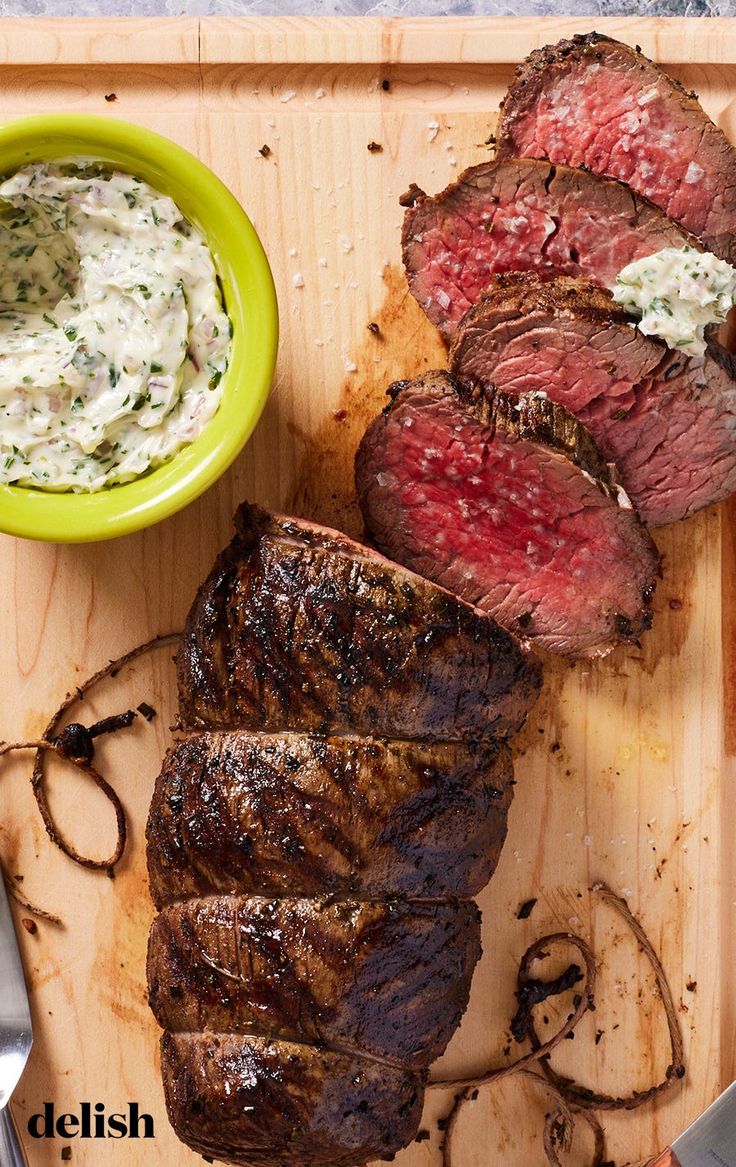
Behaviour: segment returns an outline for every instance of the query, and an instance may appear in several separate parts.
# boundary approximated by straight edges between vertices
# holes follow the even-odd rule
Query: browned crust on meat
[[[470,896],[487,884],[501,852],[513,790],[513,770],[509,748],[499,743],[420,743],[243,732],[194,734],[168,752],[154,790],[147,826],[149,885],[156,906],[186,897],[223,893],[354,897],[365,898]]]
[[[577,467],[583,478],[569,500],[577,508],[581,491],[588,501],[598,487],[615,528],[624,536],[637,583],[623,610],[614,594],[604,610],[593,614],[594,636],[588,628],[580,637],[582,627],[573,613],[573,632],[548,631],[548,626],[534,627],[524,623],[525,633],[534,642],[566,656],[602,656],[617,643],[632,642],[651,625],[651,601],[660,564],[656,547],[617,483],[615,472],[599,455],[587,430],[563,407],[538,394],[507,395],[490,386],[466,384],[442,369],[392,386],[393,401],[381,417],[375,419],[364,438],[356,458],[356,477],[366,525],[378,543],[400,559],[405,556],[411,565],[421,562],[424,571],[464,590],[462,551],[457,561],[423,553],[421,536],[410,522],[405,528],[402,506],[385,505],[380,489],[369,495],[392,434],[391,414],[396,411],[396,428],[401,429],[406,419],[427,412],[450,434],[458,419],[478,426],[478,444],[487,450],[496,441],[513,445],[521,438],[527,448],[518,452],[531,455],[535,462],[554,464],[569,479],[569,463]],[[515,589],[509,587],[501,597],[481,601],[512,627],[520,614],[515,609],[503,611],[505,596],[514,595]],[[503,588],[502,580],[491,567],[491,580],[475,578],[469,588],[472,597],[487,596],[489,588]],[[512,584],[519,582],[518,570],[513,571]]]
[[[298,521],[286,516],[270,513],[256,504],[245,502],[240,504],[234,516],[234,526],[239,538],[242,549],[247,552],[256,548],[263,537],[269,535],[290,541],[303,547],[348,554],[357,557],[362,551],[367,559],[388,562],[378,552],[361,546],[338,531],[309,521]]]
[[[707,341],[707,357],[711,358],[718,363],[725,372],[736,382],[736,354],[723,347],[714,337],[706,337]]]
[[[614,300],[610,291],[583,277],[558,276],[550,280],[541,280],[535,272],[509,272],[495,275],[480,299],[468,310],[452,339],[450,347],[450,364],[464,328],[482,319],[489,310],[519,317],[541,311],[553,316],[563,315],[596,323],[631,324],[633,318]]]
[[[160,1026],[172,1032],[229,1032],[329,1046],[378,1057],[408,1070],[426,1067],[444,1051],[466,1008],[474,969],[481,954],[479,912],[475,903],[341,900],[221,896],[191,899],[164,909],[153,922],[148,949],[149,1003]]]
[[[177,656],[181,723],[188,728],[240,728],[355,733],[385,737],[450,739],[500,737],[519,729],[541,686],[538,663],[523,653],[517,641],[490,618],[447,591],[333,531],[288,519],[268,516],[256,507],[241,507],[237,517],[238,532],[201,587],[187,621]]]
[[[412,1140],[420,1122],[424,1075],[309,1045],[228,1034],[164,1034],[161,1043],[163,1076],[167,1110],[171,1124],[181,1140],[200,1154],[245,1167],[358,1167],[392,1153]]]
[[[603,459],[588,431],[570,412],[561,405],[537,394],[516,396],[503,393],[489,385],[467,383],[445,370],[434,370],[415,380],[396,382],[387,390],[392,400],[390,410],[402,392],[408,389],[415,392],[420,384],[422,391],[436,397],[455,396],[479,424],[490,428],[491,432],[501,431],[519,440],[532,441],[554,453],[568,458],[580,469],[594,479],[602,492],[617,501],[622,489],[616,475],[615,467]]]
[[[513,783],[510,755],[494,734],[516,725],[540,687],[540,669],[496,623],[455,596],[336,532],[243,505],[236,516],[236,538],[220,557],[194,602],[179,652],[180,708],[185,724],[221,722],[227,733],[191,734],[168,754],[152,801],[147,833],[153,899],[182,898],[159,913],[150,932],[148,971],[151,1007],[163,1027],[162,1068],[168,1118],[182,1142],[207,1157],[249,1167],[353,1167],[393,1155],[413,1139],[420,1121],[427,1064],[444,1051],[467,1005],[473,969],[480,956],[480,912],[461,897],[474,890],[502,847]],[[384,691],[395,685],[380,740],[366,732],[366,718],[381,721]],[[335,717],[345,723],[344,737],[326,737],[312,731]],[[498,688],[499,714],[487,721]],[[464,743],[476,729],[484,744]],[[387,739],[386,726],[395,725],[397,740]],[[293,892],[301,876],[309,893]],[[242,884],[254,895],[230,894]],[[456,742],[425,740],[455,734]]]
[[[614,466],[602,459],[590,434],[568,410],[556,402],[533,394],[516,397],[495,391],[489,402],[487,388],[474,386],[469,389],[461,388],[459,396],[477,410],[477,417],[482,418],[487,408],[495,427],[520,440],[533,441],[567,457],[577,466],[595,479],[601,490],[612,498],[617,500],[620,487]]]

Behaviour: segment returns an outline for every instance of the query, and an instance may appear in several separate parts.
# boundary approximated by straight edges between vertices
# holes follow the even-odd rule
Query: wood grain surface
[[[244,497],[360,532],[352,488],[352,454],[366,422],[381,408],[389,381],[446,362],[438,337],[409,297],[399,268],[400,196],[411,180],[438,191],[465,166],[487,157],[495,110],[518,60],[537,45],[589,27],[585,21],[170,20],[166,21],[0,21],[0,119],[61,108],[126,118],[166,134],[204,159],[233,190],[250,213],[272,262],[280,302],[282,341],[273,394],[251,442],[226,478],[185,512],[138,536],[92,546],[52,546],[0,538],[1,739],[38,734],[67,690],[108,660],[156,633],[177,629],[216,552],[229,538],[231,513]],[[643,1088],[667,1071],[666,1027],[648,963],[612,914],[588,889],[601,878],[626,897],[660,952],[678,1005],[688,1064],[687,1079],[664,1099],[635,1111],[604,1116],[608,1158],[620,1165],[650,1156],[670,1142],[736,1074],[736,868],[734,838],[736,505],[729,503],[656,535],[665,559],[654,628],[641,646],[594,665],[549,664],[543,697],[517,744],[517,792],[501,866],[482,898],[485,950],[466,1020],[435,1073],[474,1072],[520,1053],[508,1036],[518,958],[534,937],[567,928],[591,939],[601,962],[597,1006],[552,1062],[590,1086],[620,1094]],[[74,1167],[186,1167],[202,1161],[179,1144],[167,1124],[158,1073],[157,1028],[147,1009],[144,972],[147,931],[152,915],[146,884],[143,834],[148,802],[175,711],[170,649],[134,665],[100,688],[74,715],[85,721],[147,701],[158,713],[99,747],[99,766],[119,790],[129,814],[130,844],[114,880],[75,868],[46,839],[29,790],[30,757],[16,757],[0,769],[0,854],[25,896],[63,917],[62,929],[41,922],[34,936],[20,929],[35,1017],[35,1049],[13,1105],[20,1126],[47,1101],[73,1113],[84,1100],[118,1111],[134,1100],[155,1117],[154,1141],[24,1139],[31,1167],[52,1167],[69,1145]],[[736,140],[736,26],[728,20],[598,20],[598,27],[644,48],[699,94],[707,111]],[[513,1079],[481,1094],[460,1121],[458,1167],[542,1165],[541,1130],[550,1099],[532,1082]],[[56,764],[50,768],[53,806],[81,849],[102,855],[113,839],[109,808],[82,778]],[[436,1126],[452,1099],[439,1090],[430,1096],[423,1126],[430,1136],[396,1157],[399,1167],[438,1167],[441,1134]],[[590,1138],[581,1123],[568,1163],[590,1163]],[[516,919],[522,901],[538,900],[526,920]]]

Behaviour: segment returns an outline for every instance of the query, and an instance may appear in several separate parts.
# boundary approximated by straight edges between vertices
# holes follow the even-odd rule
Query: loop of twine
[[[518,1073],[525,1075],[553,1096],[558,1108],[546,1116],[543,1140],[545,1154],[550,1167],[561,1167],[558,1150],[570,1150],[576,1117],[581,1119],[592,1129],[595,1142],[591,1167],[605,1167],[605,1134],[594,1110],[631,1110],[644,1104],[673,1087],[685,1074],[683,1039],[671,990],[662,964],[642,925],[632,913],[626,901],[602,882],[597,882],[590,888],[624,920],[651,965],[667,1021],[671,1058],[665,1077],[645,1090],[618,1097],[596,1092],[554,1071],[549,1063],[550,1054],[577,1026],[594,1002],[597,964],[594,952],[582,937],[566,932],[558,932],[538,939],[525,952],[520,963],[517,982],[517,997],[520,1007],[512,1026],[521,1018],[522,1036],[531,1042],[532,1050],[506,1066],[493,1067],[473,1077],[434,1080],[429,1083],[430,1088],[460,1089],[443,1123],[445,1135],[442,1147],[442,1167],[453,1167],[454,1142],[460,1116],[466,1105],[476,1098],[480,1089]],[[548,948],[561,943],[575,946],[584,964],[583,987],[576,997],[573,1011],[555,1034],[541,1042],[535,1027],[532,1005],[524,1008],[525,988],[531,981],[531,966],[537,961],[549,955]],[[572,987],[571,978],[562,977],[547,983],[547,996],[554,996]],[[535,1064],[542,1073],[530,1069]]]
[[[34,796],[48,836],[57,847],[74,862],[84,868],[112,873],[124,851],[127,837],[127,825],[125,811],[117,792],[99,771],[85,758],[71,756],[58,736],[60,723],[69,710],[96,685],[107,677],[113,677],[124,667],[147,652],[177,643],[182,635],[178,632],[155,637],[113,660],[67,694],[65,698],[50,720],[40,739],[0,743],[0,757],[17,750],[32,749],[36,751],[31,781]],[[76,767],[91,780],[113,807],[116,827],[116,843],[110,855],[102,860],[82,855],[59,827],[49,806],[46,788],[44,762],[48,752],[55,753],[61,760]],[[24,902],[26,909],[44,918],[51,915]],[[130,724],[132,713],[119,718],[121,725]],[[20,901],[18,894],[11,884],[10,892]]]

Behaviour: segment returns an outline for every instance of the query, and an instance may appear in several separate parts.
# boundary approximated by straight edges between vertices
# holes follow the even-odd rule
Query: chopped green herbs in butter
[[[710,325],[724,322],[736,299],[736,270],[726,262],[707,252],[702,254],[687,245],[680,249],[667,248],[630,264],[619,273],[613,295],[617,303],[639,318],[637,326],[645,334],[660,337],[668,346],[696,356],[702,356],[706,350],[705,329]]]
[[[197,437],[219,406],[231,332],[219,292],[212,257],[200,232],[185,220],[173,201],[129,174],[108,171],[84,159],[61,163],[29,165],[0,184],[0,481],[57,490],[91,491],[131,480],[163,462]]]

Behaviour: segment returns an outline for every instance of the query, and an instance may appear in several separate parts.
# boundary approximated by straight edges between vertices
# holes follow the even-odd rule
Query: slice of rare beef
[[[504,101],[497,136],[497,158],[541,158],[572,166],[587,166],[593,173],[619,179],[660,207],[667,215],[703,241],[708,249],[732,263],[736,258],[736,151],[720,129],[709,119],[695,97],[635,49],[595,32],[534,51],[517,69],[515,79]]]
[[[273,517],[256,507],[244,505],[236,515],[236,537],[220,557],[199,592],[187,621],[177,659],[181,720],[186,727],[337,732],[404,738],[464,739],[507,735],[519,727],[539,692],[540,665],[522,651],[517,642],[488,617],[447,592],[338,533],[302,521]]]
[[[647,200],[617,181],[543,161],[514,159],[486,162],[465,171],[459,179],[434,198],[418,193],[414,205],[406,211],[403,229],[403,255],[410,289],[431,321],[447,335],[453,333],[466,311],[477,301],[495,273],[535,270],[543,279],[558,275],[585,276],[603,287],[613,287],[618,273],[629,263],[668,247],[690,246],[702,250],[697,241]]]
[[[546,650],[574,657],[602,656],[618,644],[635,641],[651,622],[651,600],[659,567],[657,551],[609,467],[601,458],[587,432],[566,409],[539,395],[509,396],[479,385],[468,386],[442,370],[390,387],[391,405],[367,429],[355,460],[358,494],[368,530],[384,551],[493,614],[494,618]]]
[[[472,897],[484,887],[495,869],[504,842],[513,788],[513,771],[509,747],[496,742],[403,742],[351,737],[324,738],[304,733],[201,733],[178,743],[168,754],[155,788],[147,826],[149,883],[157,907],[185,897],[227,892],[301,896],[418,897]]]
[[[164,1089],[168,1116],[179,1137],[192,1149],[219,1162],[254,1167],[358,1167],[390,1155],[414,1139],[420,1120],[424,1090],[424,1074],[311,1045],[232,1034],[164,1034],[161,1042]]]
[[[603,457],[615,463],[620,479],[645,524],[656,526],[683,518],[736,491],[736,387],[731,358],[713,342],[704,358],[689,357],[640,332],[607,292],[586,280],[563,277],[541,282],[532,272],[495,277],[476,305],[467,314],[453,340],[449,358],[454,374],[494,385],[502,391],[520,394],[541,391],[573,412],[591,433]]]
[[[413,1069],[425,1068],[443,1053],[467,1006],[473,972],[480,955],[480,915],[476,903],[443,903],[369,902],[226,896],[194,899],[165,908],[154,921],[148,949],[148,978],[151,1007],[161,1027],[173,1032],[230,1032],[329,1045],[389,1060]]]

